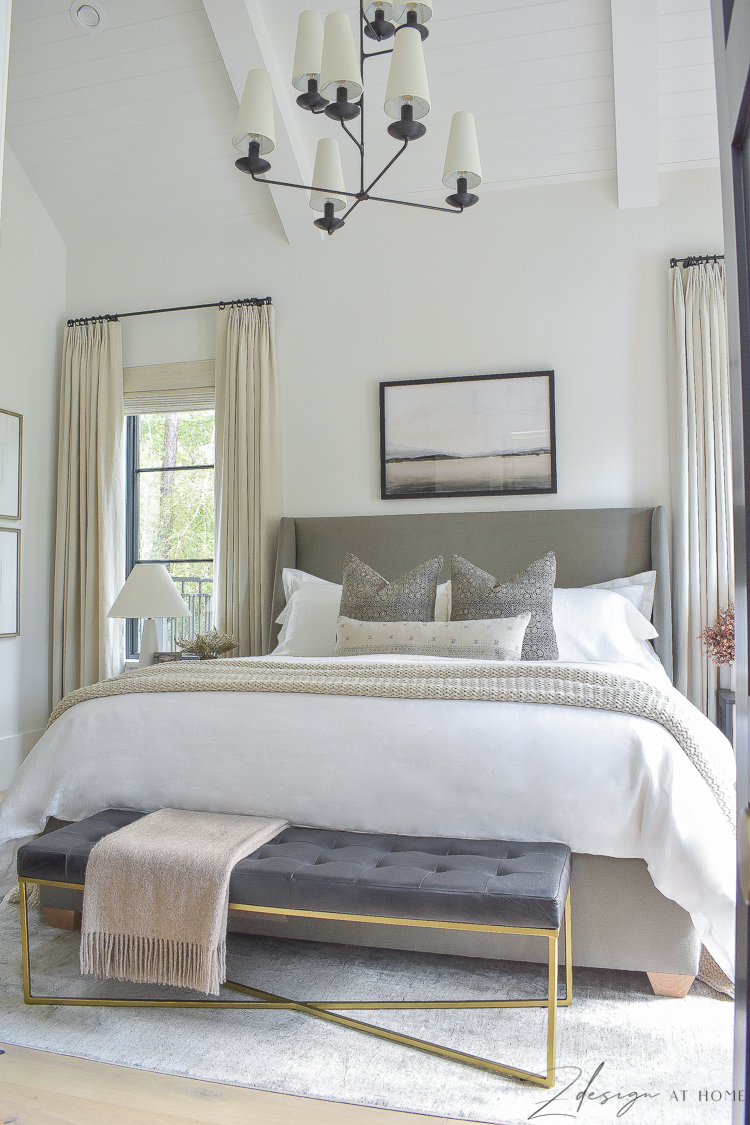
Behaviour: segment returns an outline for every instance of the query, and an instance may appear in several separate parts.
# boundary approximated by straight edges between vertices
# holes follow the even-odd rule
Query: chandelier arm
[[[364,192],[369,195],[372,188],[385,174],[400,156],[405,152],[409,142],[409,138],[404,138],[403,145],[370,184]]]
[[[434,205],[429,205],[388,198],[367,195],[369,200],[377,201],[424,209],[428,209],[453,214],[461,214],[464,209],[463,205],[459,208],[447,208]]]
[[[363,144],[359,142],[356,138],[348,128],[343,120],[340,121],[341,125],[344,131],[356,145],[360,151],[360,154],[363,154],[364,150]]]
[[[263,184],[278,186],[286,186],[300,189],[308,191],[316,191],[324,193],[328,193],[333,196],[347,196],[360,201],[360,194],[348,192],[342,189],[324,189],[316,185],[311,185],[297,184],[284,181],[271,180],[261,176],[251,173],[252,179],[256,182]]]
[[[342,214],[341,219],[342,223],[351,213],[363,200],[362,199],[358,199]]]
[[[389,54],[393,53],[393,48],[375,52],[362,52],[362,58],[363,60],[382,55]]]

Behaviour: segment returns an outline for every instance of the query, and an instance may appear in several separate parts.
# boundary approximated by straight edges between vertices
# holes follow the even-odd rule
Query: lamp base
[[[152,666],[154,653],[160,650],[156,620],[152,618],[144,619],[141,637],[139,661],[139,668]]]
[[[326,107],[324,112],[330,118],[340,121],[346,121],[351,120],[359,116],[361,109],[358,104],[347,101],[339,100],[335,102],[330,102]]]
[[[266,160],[258,156],[246,156],[238,159],[235,163],[236,168],[245,173],[251,175],[262,175],[270,170],[271,164]]]
[[[346,86],[340,86],[337,90],[336,100],[329,103],[326,107],[324,112],[329,118],[343,122],[359,116],[361,109],[360,105],[352,102],[348,100],[348,92]]]
[[[426,132],[426,128],[421,122],[405,119],[392,122],[389,126],[387,130],[390,136],[400,140],[413,140],[418,139],[424,136]]]
[[[472,206],[478,202],[479,198],[478,196],[468,192],[458,192],[445,198],[447,203],[452,207],[465,209]]]
[[[324,206],[324,215],[318,219],[314,221],[314,225],[318,228],[326,231],[330,235],[336,230],[344,226],[344,219],[339,219],[335,217],[334,206],[333,201],[327,200]]]
[[[392,37],[395,33],[396,29],[395,25],[385,20],[384,13],[382,10],[378,10],[375,14],[373,21],[366,21],[364,27],[364,34],[369,38],[380,42]]]

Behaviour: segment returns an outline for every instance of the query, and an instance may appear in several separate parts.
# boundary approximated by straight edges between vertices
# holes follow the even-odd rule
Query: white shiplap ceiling
[[[248,222],[268,221],[274,206],[269,190],[235,171],[230,139],[238,103],[202,0],[94,0],[105,14],[105,30],[89,35],[73,25],[69,0],[14,0],[6,137],[66,242],[91,235],[99,223],[128,230],[246,217]],[[422,199],[441,199],[440,179],[450,117],[457,108],[473,110],[477,120],[486,190],[558,182],[611,174],[616,168],[610,0],[437,0],[425,51],[432,98],[427,134],[382,181],[387,193]],[[659,161],[662,171],[703,166],[718,162],[709,0],[659,0]],[[283,77],[291,71],[297,16],[306,0],[248,0],[246,6],[265,35]],[[388,58],[367,63],[368,157],[374,174],[395,151],[382,108]],[[313,118],[294,107],[304,154],[311,166],[318,137],[342,133],[328,118]],[[321,13],[344,8],[355,23],[356,5],[342,0],[318,0]],[[342,145],[347,175],[355,180],[356,153]],[[299,208],[306,209],[306,197],[299,192]]]

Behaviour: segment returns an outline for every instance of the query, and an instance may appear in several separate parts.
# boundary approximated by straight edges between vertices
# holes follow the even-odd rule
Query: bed
[[[591,710],[523,703],[381,698],[256,690],[229,695],[220,691],[129,694],[80,702],[56,720],[21,768],[0,809],[0,885],[10,879],[9,858],[18,844],[40,830],[49,816],[75,821],[103,807],[155,808],[165,806],[284,815],[294,822],[323,827],[420,835],[559,840],[573,847],[574,963],[693,977],[704,941],[725,972],[732,972],[734,848],[731,828],[705,783],[671,735],[651,719]],[[340,583],[344,556],[352,551],[390,579],[428,558],[457,552],[504,581],[550,549],[557,557],[557,587],[580,587],[652,569],[657,571],[653,621],[660,635],[654,644],[666,673],[671,674],[671,621],[666,516],[663,508],[643,508],[282,519],[279,536],[273,619],[284,606],[281,570],[292,567]],[[534,961],[539,953],[520,938],[421,937],[389,926],[381,944]],[[356,943],[365,939],[355,925],[268,920],[253,922],[253,932]],[[720,771],[731,771],[731,747],[707,720],[694,711],[695,734]],[[665,674],[640,670],[637,677],[670,690]],[[231,928],[246,928],[243,920],[231,919]]]

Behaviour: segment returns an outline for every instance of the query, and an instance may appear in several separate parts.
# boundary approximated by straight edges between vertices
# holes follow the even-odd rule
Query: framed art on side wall
[[[21,473],[22,451],[22,415],[0,408],[0,518],[9,519],[21,519]]]
[[[20,530],[1,527],[0,532],[0,637],[13,637],[20,635]]]
[[[554,399],[554,371],[529,372],[386,382],[380,382],[381,499],[402,499],[481,495],[521,495],[557,492]]]

